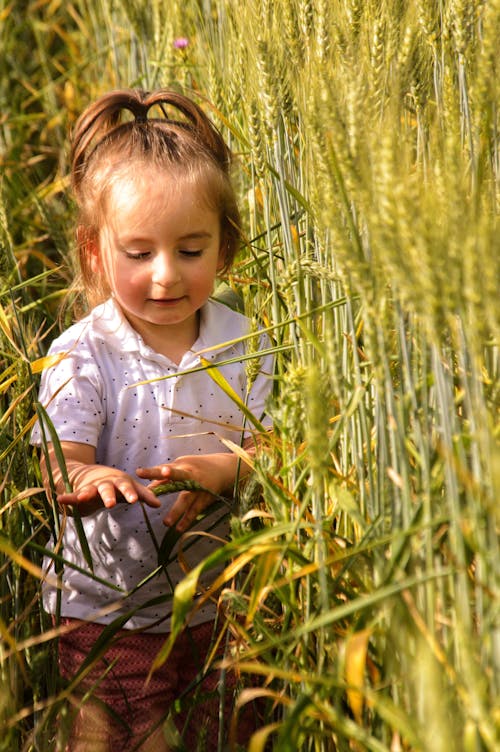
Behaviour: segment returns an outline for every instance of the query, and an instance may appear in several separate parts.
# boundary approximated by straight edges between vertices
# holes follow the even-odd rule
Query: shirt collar
[[[90,315],[95,331],[109,342],[113,344],[120,349],[126,352],[140,351],[144,345],[141,337],[133,328],[123,314],[117,303],[113,298],[109,298],[103,303],[97,306],[92,311]]]
[[[182,362],[189,360],[198,359],[198,352],[206,360],[211,361],[216,359],[219,354],[233,347],[233,342],[248,332],[248,321],[246,317],[215,300],[209,299],[200,311],[200,330],[198,338],[189,352],[184,357]],[[108,341],[115,340],[115,346],[126,352],[138,352],[147,357],[162,357],[144,343],[143,339],[130,324],[113,298],[110,298],[94,309],[91,314],[96,331]]]

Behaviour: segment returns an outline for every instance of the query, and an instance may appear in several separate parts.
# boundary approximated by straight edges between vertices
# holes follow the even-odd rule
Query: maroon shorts
[[[181,734],[185,750],[218,750],[220,697],[224,689],[222,724],[224,738],[228,734],[236,681],[234,675],[227,673],[222,687],[220,671],[211,671],[201,682],[199,675],[213,641],[213,622],[208,622],[186,630],[177,640],[167,661],[146,681],[153,661],[166,639],[166,634],[137,634],[123,630],[118,633],[119,638],[70,694],[76,710],[69,735],[68,751],[75,752],[129,752],[134,749],[161,752],[170,748],[165,738],[174,739],[176,734]],[[95,644],[103,629],[103,625],[64,619],[62,625],[79,624],[78,628],[60,636],[59,661],[62,676],[70,681]],[[238,742],[245,743],[258,726],[251,713],[246,713],[238,722]]]

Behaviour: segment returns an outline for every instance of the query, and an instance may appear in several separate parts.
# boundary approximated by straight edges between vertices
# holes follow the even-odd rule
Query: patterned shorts
[[[175,748],[174,740],[181,735],[184,749],[193,752],[205,750],[209,752],[218,750],[221,679],[219,671],[212,671],[200,682],[199,673],[213,641],[213,622],[208,622],[186,630],[177,640],[167,661],[146,681],[152,662],[167,638],[165,634],[137,634],[122,630],[117,641],[73,690],[71,698],[76,709],[66,749],[70,752],[165,752]],[[59,638],[59,662],[62,676],[70,681],[98,639],[103,629],[102,625],[63,618],[62,625],[80,625]],[[235,677],[228,672],[225,677],[222,725],[227,736],[236,682]],[[243,744],[257,727],[252,712],[238,720],[238,741]]]

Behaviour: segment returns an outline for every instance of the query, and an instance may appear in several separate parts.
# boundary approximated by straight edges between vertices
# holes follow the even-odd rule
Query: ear
[[[91,228],[81,225],[77,227],[76,234],[81,266],[82,270],[87,270],[94,274],[102,274],[102,264],[99,249],[98,239],[95,231]]]

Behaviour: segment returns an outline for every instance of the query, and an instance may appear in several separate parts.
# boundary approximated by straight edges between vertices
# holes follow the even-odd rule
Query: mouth
[[[180,302],[184,299],[184,296],[173,298],[152,298],[148,300],[155,305],[166,306],[171,306],[176,304]]]

